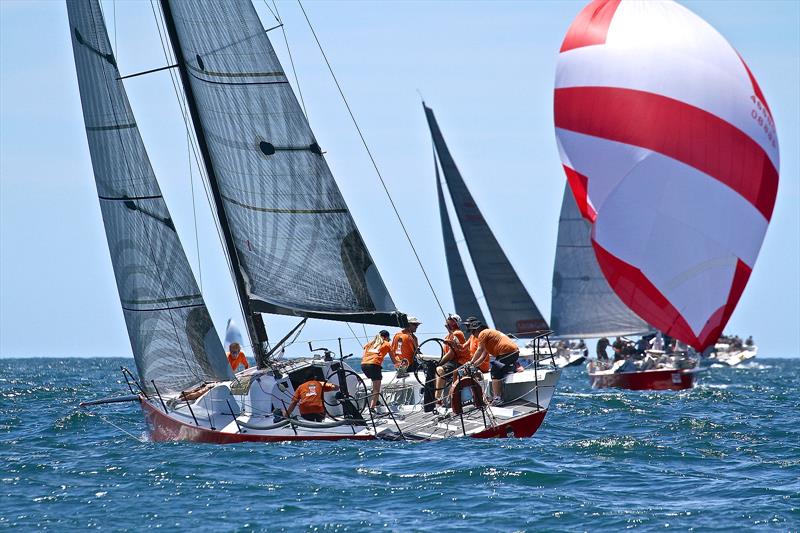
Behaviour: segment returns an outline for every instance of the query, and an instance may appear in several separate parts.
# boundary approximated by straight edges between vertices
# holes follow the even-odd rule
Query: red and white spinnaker
[[[734,48],[706,21],[673,1],[593,0],[578,15],[568,30],[560,51],[555,82],[554,107],[556,134],[563,166],[582,215],[593,224],[592,239],[599,264],[607,280],[625,304],[654,327],[701,350],[715,342],[733,312],[753,268],[773,210],[778,185],[779,149],[773,117],[753,74]]]

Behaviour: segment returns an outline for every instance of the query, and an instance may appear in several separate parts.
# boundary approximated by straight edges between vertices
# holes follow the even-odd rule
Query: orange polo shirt
[[[457,364],[462,365],[468,363],[471,358],[468,347],[465,347],[466,339],[464,333],[460,330],[455,330],[448,333],[444,340],[447,341],[454,341],[459,346],[454,350]]]
[[[323,396],[323,391],[331,391],[335,390],[335,386],[329,383],[324,384],[315,380],[310,380],[300,385],[296,390],[292,399],[293,402],[297,401],[299,408],[301,414],[320,413],[324,413]]]
[[[392,349],[391,344],[387,341],[383,341],[376,349],[373,342],[371,342],[364,346],[364,353],[361,362],[362,365],[367,364],[372,364],[381,366],[386,355],[392,354]]]
[[[518,346],[507,336],[498,330],[489,328],[484,330],[479,333],[478,338],[479,341],[490,355],[496,357],[519,350]]]
[[[240,365],[243,365],[245,370],[249,368],[249,364],[243,351],[239,351],[237,355],[233,356],[229,351],[227,354],[227,358],[230,365],[234,373],[235,373]]]
[[[470,338],[469,345],[469,356],[471,361],[474,356],[480,344],[478,336],[473,334]],[[486,357],[479,367],[482,372],[488,372],[490,365],[489,357]]]
[[[404,360],[408,365],[413,362],[417,347],[417,341],[415,335],[402,330],[394,335],[391,345],[391,351],[393,360],[398,367]]]

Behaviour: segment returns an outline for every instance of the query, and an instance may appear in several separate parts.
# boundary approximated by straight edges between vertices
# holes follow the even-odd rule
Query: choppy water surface
[[[800,361],[763,359],[742,369],[713,368],[701,377],[698,388],[680,392],[592,391],[581,368],[566,369],[547,420],[533,439],[484,441],[459,439],[436,443],[321,443],[214,445],[139,442],[97,417],[74,409],[80,400],[125,392],[118,366],[133,364],[126,359],[0,359],[0,529],[192,529],[196,531],[257,530],[357,531],[381,527],[393,530],[438,531],[459,528],[489,531],[667,529],[707,531],[756,530],[798,530],[800,519]],[[145,425],[137,405],[96,407],[95,411],[141,439]]]

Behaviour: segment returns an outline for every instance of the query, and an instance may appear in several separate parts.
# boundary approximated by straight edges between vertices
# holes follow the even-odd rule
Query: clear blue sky
[[[442,300],[451,305],[437,206],[430,141],[417,90],[434,109],[458,165],[491,226],[541,309],[549,316],[552,270],[558,216],[564,180],[553,134],[552,95],[556,56],[564,33],[584,2],[308,2],[306,7]],[[62,1],[0,1],[0,356],[124,356],[131,354],[102,225],[84,130],[65,7]],[[754,334],[763,356],[800,356],[800,138],[800,3],[793,1],[686,1],[683,3],[717,28],[747,60],[774,113],[781,147],[780,186],[774,216],[750,282],[727,329],[741,335]],[[420,331],[441,332],[441,317],[418,269],[295,2],[280,2],[311,124],[373,256],[399,308],[424,320]],[[232,287],[203,194],[196,182],[199,241],[195,241],[186,135],[168,75],[163,72],[126,81],[126,87],[162,188],[196,273],[202,268],[202,288],[219,331],[237,311]],[[149,2],[105,1],[104,10],[123,74],[165,65]],[[300,339],[351,337],[345,324],[317,322],[308,325]],[[265,316],[272,339],[279,339],[296,320]],[[280,32],[270,35],[287,69],[288,61]],[[265,27],[275,24],[263,1],[255,2]]]

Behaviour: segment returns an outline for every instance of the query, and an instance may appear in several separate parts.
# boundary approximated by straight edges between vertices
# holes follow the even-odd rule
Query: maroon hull
[[[590,373],[589,378],[592,388],[622,388],[632,390],[680,390],[693,388],[697,370],[677,369],[663,369],[661,370],[651,370],[636,372],[610,373]]]
[[[525,438],[533,436],[543,422],[547,411],[539,411],[510,420],[510,421],[485,430],[470,436],[474,438]]]

